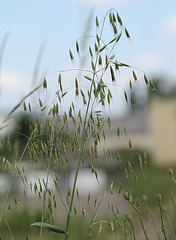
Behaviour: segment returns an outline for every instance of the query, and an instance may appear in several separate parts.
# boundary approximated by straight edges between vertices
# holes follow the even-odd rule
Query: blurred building
[[[155,161],[160,164],[163,165],[173,166],[176,165],[176,99],[156,99],[150,102],[148,119],[150,123],[149,127],[150,135],[152,143],[151,148],[150,150],[152,154]]]
[[[151,156],[154,162],[162,166],[176,166],[176,97],[167,97],[161,98],[156,95],[150,100],[147,107],[141,109],[137,109],[128,114],[127,116],[121,119],[113,119],[111,123],[111,128],[109,128],[107,123],[106,128],[106,140],[102,142],[99,146],[99,152],[103,154],[102,148],[109,149],[112,151],[117,151],[123,149],[128,149],[129,139],[130,138],[132,142],[133,148],[138,150],[147,151]],[[117,129],[118,125],[119,127],[120,137],[117,136]]]

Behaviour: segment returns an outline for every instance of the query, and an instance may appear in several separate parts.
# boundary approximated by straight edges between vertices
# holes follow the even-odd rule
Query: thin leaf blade
[[[58,233],[64,234],[65,232],[63,229],[54,225],[49,224],[44,222],[36,222],[32,224],[31,223],[30,227],[34,226],[41,227],[47,230]]]
[[[62,196],[61,191],[55,179],[53,179],[54,181],[55,188],[58,195],[60,199],[66,210],[68,210],[65,204]]]

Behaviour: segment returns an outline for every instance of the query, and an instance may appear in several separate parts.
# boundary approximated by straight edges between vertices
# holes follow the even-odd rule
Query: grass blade
[[[49,170],[49,169],[45,167],[47,171],[48,171],[50,175],[53,179],[55,187],[55,189],[62,203],[67,211],[68,213],[68,209],[64,202],[60,188],[57,182],[54,178],[52,174]]]
[[[55,188],[58,195],[62,203],[67,211],[68,211],[68,209],[64,202],[61,192],[61,191],[55,179],[53,179],[54,181]]]
[[[53,225],[47,223],[41,222],[36,222],[32,224],[31,223],[30,228],[32,226],[36,226],[41,227],[47,230],[58,233],[64,234],[65,232],[63,229]]]
[[[13,236],[12,232],[9,225],[5,219],[5,222],[7,226],[10,233],[11,239],[11,240],[15,240]]]

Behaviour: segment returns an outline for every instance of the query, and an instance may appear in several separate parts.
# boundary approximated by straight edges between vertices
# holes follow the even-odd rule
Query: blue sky
[[[83,36],[89,14],[92,10],[94,15],[92,25],[96,15],[101,19],[110,8],[115,8],[119,13],[132,38],[132,43],[125,39],[121,42],[117,53],[120,57],[120,60],[142,69],[152,78],[154,76],[163,76],[172,82],[176,81],[176,71],[175,62],[176,49],[175,45],[176,39],[176,4],[175,0],[170,0],[166,1],[162,0],[96,0],[8,0],[0,2],[0,44],[7,33],[8,36],[1,66],[0,93],[0,115],[8,112],[27,93],[36,85],[49,73],[63,69],[68,69],[73,67],[70,62],[68,53],[68,49],[72,49],[76,40]],[[38,53],[40,48],[43,48],[42,56],[39,71],[37,77],[33,78],[34,67]],[[57,81],[57,75],[52,75],[53,79],[50,81]]]

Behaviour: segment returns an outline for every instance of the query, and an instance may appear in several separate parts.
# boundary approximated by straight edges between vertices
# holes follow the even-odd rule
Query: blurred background
[[[0,99],[0,123],[5,117],[19,102],[22,98],[40,84],[45,76],[51,88],[47,91],[47,102],[53,98],[53,91],[57,83],[57,76],[59,71],[75,68],[69,58],[68,49],[74,48],[75,42],[83,37],[94,35],[95,31],[95,17],[98,16],[100,23],[103,17],[110,8],[116,9],[121,17],[124,25],[130,33],[131,42],[124,38],[119,45],[117,54],[119,61],[143,70],[154,83],[157,91],[150,94],[143,83],[143,79],[139,77],[139,85],[135,85],[133,92],[136,103],[135,108],[126,104],[122,90],[130,90],[128,81],[131,76],[128,71],[120,75],[119,83],[120,89],[115,91],[115,97],[111,108],[105,108],[105,115],[111,115],[111,128],[105,125],[106,139],[98,146],[99,159],[96,164],[99,172],[100,184],[96,184],[96,179],[92,179],[89,173],[84,169],[77,184],[84,197],[86,189],[98,195],[106,189],[109,183],[119,171],[118,165],[111,159],[107,164],[105,155],[102,149],[114,153],[118,151],[123,161],[131,160],[136,168],[140,181],[140,188],[145,190],[149,200],[149,204],[153,206],[153,197],[156,192],[160,192],[166,196],[173,186],[164,169],[176,166],[176,76],[175,59],[176,51],[175,47],[176,33],[176,2],[172,0],[167,1],[157,0],[113,0],[109,1],[98,0],[7,0],[0,3]],[[16,133],[29,134],[28,123],[22,116],[19,109],[10,121],[9,125],[0,132],[3,137],[11,130],[15,139],[25,143],[25,139],[17,137]],[[142,176],[137,165],[139,153],[142,157],[145,151],[148,156],[148,163],[151,167],[147,174],[147,181]],[[0,177],[1,191],[1,197],[3,198],[10,176],[3,173]],[[73,85],[74,73],[68,73],[65,84],[68,89]],[[28,177],[33,185],[39,173],[40,167],[36,166],[32,170],[39,170]],[[26,226],[31,221],[26,210],[14,214],[19,214],[19,218],[27,218]],[[29,99],[34,105],[35,113],[40,110],[35,104],[39,95],[35,95]],[[70,176],[70,180],[62,179],[63,188],[68,185],[72,186],[72,181]],[[129,151],[127,134],[133,142],[133,151]],[[10,220],[13,227],[18,229],[12,214]],[[118,124],[121,135],[117,140],[117,126]],[[17,182],[17,187],[19,194],[23,187]],[[119,200],[124,211],[128,208]],[[69,170],[72,176],[74,168],[74,164]],[[40,218],[40,211],[33,217]],[[46,177],[42,171],[40,176]],[[104,37],[109,34],[107,29]],[[125,126],[128,134],[123,130]],[[119,188],[119,181],[115,187]],[[40,95],[45,97],[41,90]],[[121,175],[122,182],[125,181]],[[26,167],[31,169],[31,165]],[[67,102],[64,107],[67,108]],[[106,208],[102,207],[102,211]]]
[[[0,97],[0,111],[1,115],[5,114],[27,93],[31,90],[46,76],[51,78],[50,82],[55,83],[55,76],[49,76],[55,71],[73,68],[69,60],[68,49],[73,48],[76,41],[88,34],[89,36],[94,35],[95,29],[95,16],[98,16],[100,23],[103,17],[110,8],[116,9],[123,20],[123,24],[129,31],[132,41],[129,43],[127,39],[122,40],[118,48],[118,57],[120,61],[136,67],[145,71],[150,78],[161,78],[166,83],[162,88],[170,89],[172,84],[175,84],[175,77],[176,73],[175,66],[175,47],[174,49],[176,34],[176,15],[175,11],[176,5],[175,1],[170,0],[169,2],[153,0],[133,0],[127,1],[115,0],[108,1],[72,0],[62,1],[34,0],[30,1],[26,0],[19,0],[11,1],[1,2],[1,16],[0,21],[1,27],[0,31],[1,49],[1,66]],[[120,76],[124,79],[128,76]],[[106,34],[109,34],[108,29]]]

